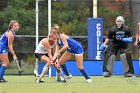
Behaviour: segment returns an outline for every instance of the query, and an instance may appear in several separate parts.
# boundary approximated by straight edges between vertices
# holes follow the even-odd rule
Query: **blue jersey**
[[[7,39],[6,34],[7,30],[2,36],[0,39],[0,54],[7,53],[8,47],[8,37]],[[14,36],[14,32],[12,30],[8,30],[8,31],[12,31],[12,32]]]
[[[81,44],[77,41],[71,38],[68,38],[67,40],[69,48],[68,46],[67,51],[75,54],[82,54],[84,52]],[[63,47],[63,43],[60,38],[59,40],[58,38],[57,43],[60,47]]]

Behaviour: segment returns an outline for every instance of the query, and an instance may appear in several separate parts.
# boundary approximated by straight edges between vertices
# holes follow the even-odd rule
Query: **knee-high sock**
[[[90,79],[89,75],[87,73],[84,68],[79,71],[83,74],[82,75],[87,79]]]
[[[41,74],[40,79],[44,78],[44,77],[48,71],[49,69],[49,67],[45,66],[44,67]]]
[[[56,73],[56,79],[57,81],[61,80],[60,75],[61,77],[61,74],[57,72]]]
[[[3,78],[6,68],[5,66],[1,66],[0,71],[0,78]]]
[[[68,72],[66,64],[62,64],[64,65],[60,65],[66,75],[69,76],[69,72]]]

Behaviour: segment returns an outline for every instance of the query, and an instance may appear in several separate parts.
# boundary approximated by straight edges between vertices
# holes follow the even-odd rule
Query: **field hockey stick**
[[[60,70],[60,74],[61,74],[63,78],[65,83],[66,83],[66,78],[64,74],[63,73],[61,66],[57,63]],[[59,58],[57,56],[56,59],[51,63],[57,62],[55,61]]]
[[[63,78],[65,83],[66,83],[67,80],[66,79],[65,75],[63,73],[61,66],[59,64],[60,72]]]
[[[16,58],[15,62],[18,68],[19,72],[20,75],[24,70],[22,69],[21,68],[19,64],[19,60],[17,59]]]

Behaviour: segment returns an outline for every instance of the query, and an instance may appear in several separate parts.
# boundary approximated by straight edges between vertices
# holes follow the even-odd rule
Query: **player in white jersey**
[[[136,38],[134,45],[134,46],[138,46],[138,50],[139,60],[139,68],[140,66],[140,22],[138,22],[137,25]],[[140,77],[140,75],[137,75],[137,77]]]
[[[52,33],[50,33],[48,37],[49,38],[44,38],[41,40],[36,48],[35,53],[34,51],[35,55],[35,56],[38,61],[42,61],[46,63],[46,65],[45,65],[39,78],[35,80],[37,81],[35,82],[42,83],[44,82],[43,79],[49,69],[51,65],[55,59],[52,57],[51,50],[53,48],[55,40],[54,37],[55,35]],[[55,30],[57,29],[52,29],[52,31]],[[56,66],[55,64],[54,66]],[[57,70],[57,67],[56,68]]]

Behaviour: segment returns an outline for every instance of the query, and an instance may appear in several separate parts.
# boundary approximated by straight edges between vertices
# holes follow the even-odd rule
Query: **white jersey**
[[[36,48],[35,53],[37,53],[46,54],[47,52],[46,48],[45,47],[42,43],[41,41]],[[50,47],[53,48],[53,46]]]

